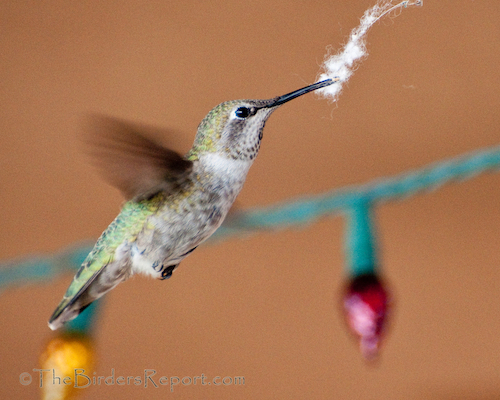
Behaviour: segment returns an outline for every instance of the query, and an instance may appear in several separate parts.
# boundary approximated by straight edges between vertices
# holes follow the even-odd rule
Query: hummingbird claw
[[[177,265],[169,266],[162,271],[160,280],[162,280],[169,279],[172,275],[173,271],[178,265],[179,264],[175,264]]]

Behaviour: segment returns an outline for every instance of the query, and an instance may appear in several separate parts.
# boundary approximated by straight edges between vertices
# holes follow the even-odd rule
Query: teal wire
[[[36,283],[50,280],[54,277],[72,270],[76,270],[81,265],[88,254],[93,247],[86,244],[81,244],[77,246],[74,245],[54,256],[48,257],[34,257],[18,261],[13,261],[0,265],[0,290],[10,287]]]
[[[311,223],[323,216],[332,215],[347,211],[361,201],[366,201],[373,205],[382,202],[405,198],[426,190],[433,190],[448,182],[472,178],[486,171],[493,171],[500,168],[500,146],[495,146],[463,156],[457,157],[430,165],[421,169],[386,179],[380,179],[364,185],[354,185],[313,197],[303,198],[269,207],[251,209],[240,213],[217,231],[211,241],[221,240],[237,235],[268,229],[279,229]],[[4,263],[0,268],[0,289],[7,287],[51,279],[61,274],[77,268],[91,249],[88,245],[72,248],[52,257],[36,257],[24,261]]]
[[[373,215],[372,208],[369,202],[365,200],[360,200],[357,204],[353,204],[346,212],[345,247],[347,274],[354,277],[369,273],[374,274],[379,267],[378,262],[374,226],[372,215]]]
[[[370,183],[362,185],[354,185],[313,197],[298,199],[294,201],[263,208],[254,209],[243,213],[228,225],[224,225],[214,234],[214,239],[221,239],[239,232],[267,229],[280,229],[295,225],[300,225],[313,222],[322,216],[338,214],[357,204],[362,200],[377,203],[406,198],[425,190],[434,190],[446,183],[456,180],[464,180],[472,178],[486,171],[493,171],[500,168],[500,146],[496,146],[464,156],[454,158],[427,166],[421,169],[386,179],[378,179]]]

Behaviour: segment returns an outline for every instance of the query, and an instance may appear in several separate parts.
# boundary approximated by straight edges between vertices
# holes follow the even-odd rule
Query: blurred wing
[[[163,132],[157,129],[138,125],[110,117],[102,116],[94,116],[89,122],[84,139],[93,162],[97,166],[105,180],[120,190],[127,199],[135,198],[140,199],[147,198],[161,191],[172,193],[180,187],[192,168],[192,162],[183,158],[180,154],[164,147],[145,136],[145,132],[158,134]]]

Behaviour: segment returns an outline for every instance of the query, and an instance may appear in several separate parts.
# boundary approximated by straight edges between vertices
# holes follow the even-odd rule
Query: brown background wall
[[[173,279],[161,283],[139,277],[121,285],[108,296],[97,329],[98,375],[138,375],[147,367],[169,376],[245,376],[245,386],[188,386],[175,391],[131,386],[92,387],[82,398],[269,399],[273,398],[344,399],[500,399],[500,240],[500,175],[487,174],[475,179],[376,209],[384,270],[395,292],[397,304],[384,354],[377,366],[366,366],[345,329],[337,300],[342,281],[342,218],[326,219],[301,229],[232,239],[217,245],[202,247],[185,260]],[[82,156],[76,137],[83,114],[94,111],[175,129],[182,133],[178,148],[188,150],[200,119],[218,102],[235,98],[270,98],[314,81],[328,44],[338,48],[372,1],[220,1],[29,2],[21,1],[0,3],[0,151],[1,259],[58,251],[74,242],[97,237],[117,213],[122,200],[117,191],[102,182]],[[496,0],[426,1],[423,8],[406,10],[395,20],[387,18],[369,33],[369,56],[352,78],[336,106],[308,95],[280,109],[268,122],[261,151],[239,200],[242,207],[258,206],[394,174],[499,142],[499,87],[498,61],[500,8]],[[72,277],[67,275],[47,284],[9,289],[0,295],[1,335],[0,398],[36,398],[36,385],[20,386],[19,374],[37,368],[37,356],[51,333],[45,324]]]

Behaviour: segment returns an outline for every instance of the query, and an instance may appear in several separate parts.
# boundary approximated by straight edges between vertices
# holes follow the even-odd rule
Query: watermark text
[[[210,378],[204,373],[197,376],[167,376],[158,374],[156,369],[144,369],[140,375],[125,376],[123,375],[116,375],[114,367],[111,370],[110,375],[96,375],[95,372],[91,374],[80,368],[75,368],[74,373],[69,376],[58,375],[57,371],[53,369],[33,369],[33,373],[24,372],[20,374],[19,379],[20,383],[25,386],[35,383],[41,388],[48,385],[70,385],[76,388],[81,389],[91,386],[95,386],[104,385],[108,386],[117,385],[142,386],[146,388],[157,388],[169,386],[172,393],[176,387],[196,385],[207,386],[240,386],[245,385],[245,380],[244,376],[217,376]]]

